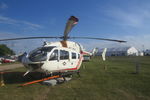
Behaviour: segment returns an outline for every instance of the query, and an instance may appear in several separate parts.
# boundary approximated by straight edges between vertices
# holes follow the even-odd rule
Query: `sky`
[[[117,43],[104,41],[92,40],[73,40],[73,41],[81,43],[88,51],[95,47],[103,48],[107,47],[108,48],[112,47],[125,46],[133,46],[140,50],[146,49],[150,49],[150,44],[149,46],[150,40],[150,0],[0,0],[0,39],[9,38],[21,37],[38,36],[62,36],[65,28],[66,22],[71,15],[75,16],[79,18],[79,22],[78,23],[69,34],[71,36],[84,36],[116,39],[125,40],[128,42],[126,43]],[[33,50],[33,49],[42,45],[44,41],[59,41],[55,39],[39,39],[37,40],[28,40],[0,42],[0,44],[7,44],[11,48],[17,52],[21,52]]]

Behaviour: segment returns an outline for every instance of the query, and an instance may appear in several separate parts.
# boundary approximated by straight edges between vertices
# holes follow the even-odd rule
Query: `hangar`
[[[144,55],[149,56],[150,54],[150,50],[147,49],[144,53]]]
[[[117,48],[109,48],[107,49],[106,56],[138,56],[139,55],[139,51],[134,47],[121,47]],[[99,54],[101,54],[103,49],[100,49],[99,52]]]

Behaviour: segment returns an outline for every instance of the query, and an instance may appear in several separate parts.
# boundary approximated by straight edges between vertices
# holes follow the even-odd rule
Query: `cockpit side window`
[[[64,50],[60,50],[60,60],[64,60],[69,59],[69,52]]]
[[[54,50],[50,56],[49,62],[51,60],[58,60],[58,50]]]
[[[29,53],[29,58],[32,62],[45,61],[47,60],[47,53],[51,51],[54,47],[40,47],[42,48],[38,48]]]
[[[80,59],[80,54],[78,54],[78,59]]]

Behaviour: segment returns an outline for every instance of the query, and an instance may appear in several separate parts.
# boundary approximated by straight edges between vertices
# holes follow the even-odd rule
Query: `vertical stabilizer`
[[[102,53],[102,58],[104,62],[106,60],[106,56],[107,48],[104,48],[103,52]]]

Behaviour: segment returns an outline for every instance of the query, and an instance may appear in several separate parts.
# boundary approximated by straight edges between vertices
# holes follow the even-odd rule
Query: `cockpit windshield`
[[[29,59],[34,62],[44,61],[47,60],[47,53],[51,51],[54,47],[42,47],[38,48],[34,50],[30,53],[29,54]]]

